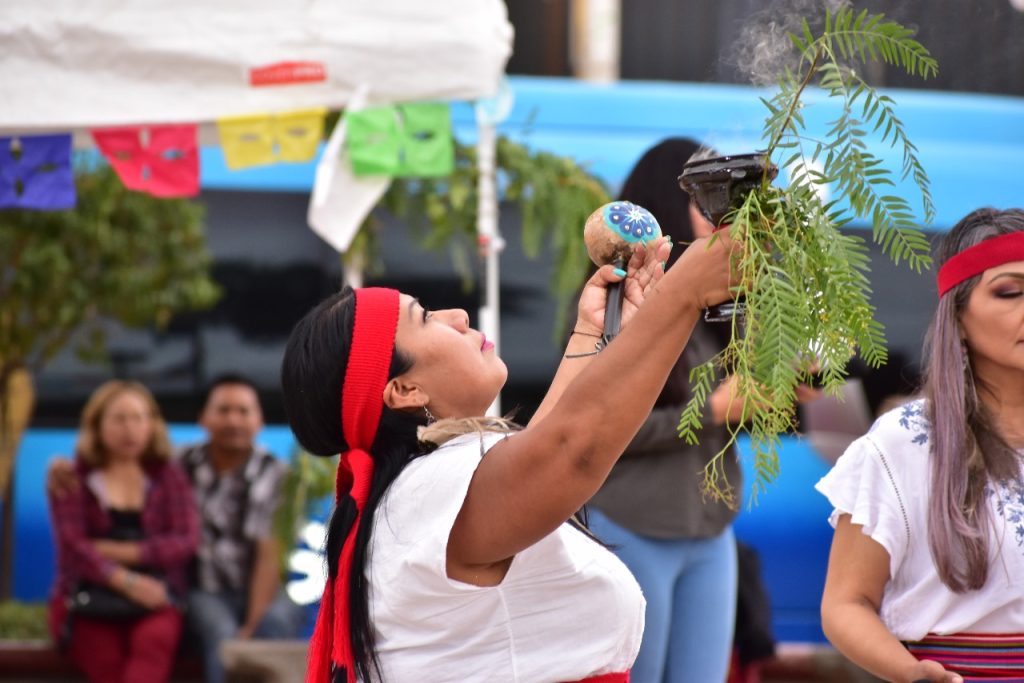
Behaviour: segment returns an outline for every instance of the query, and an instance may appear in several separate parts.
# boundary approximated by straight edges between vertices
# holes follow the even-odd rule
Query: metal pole
[[[621,31],[621,20],[622,4],[621,0],[572,0],[571,6],[570,45],[573,74],[581,80],[602,83],[618,81],[620,73]]]
[[[477,221],[478,245],[484,272],[484,296],[479,312],[479,328],[495,346],[494,352],[500,355],[500,281],[499,256],[504,246],[504,241],[500,235],[498,224],[498,208],[495,172],[496,134],[494,125],[488,122],[479,122],[478,128],[477,157],[478,182]],[[500,394],[488,410],[488,415],[501,416]]]

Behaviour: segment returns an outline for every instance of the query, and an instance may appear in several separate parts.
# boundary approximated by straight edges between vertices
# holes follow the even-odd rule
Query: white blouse
[[[430,454],[413,461],[390,487],[376,513],[368,565],[370,614],[384,680],[388,683],[421,682],[557,683],[628,670],[637,655],[643,630],[645,603],[639,587],[627,568],[609,551],[567,523],[515,557],[501,585],[482,588],[447,578],[446,549],[450,531],[466,496],[471,479],[485,451],[506,436],[499,434],[461,436]]]
[[[993,523],[988,539],[990,558],[987,582],[978,590],[957,595],[942,583],[932,560],[927,534],[927,506],[931,484],[930,455],[931,428],[925,417],[923,399],[900,407],[880,417],[867,434],[853,443],[816,487],[835,508],[829,520],[834,527],[840,514],[851,514],[851,521],[882,546],[890,557],[890,578],[884,590],[880,612],[881,619],[893,634],[902,640],[918,640],[930,633],[1018,633],[1024,630],[1024,487],[1017,483],[987,485],[985,492]]]

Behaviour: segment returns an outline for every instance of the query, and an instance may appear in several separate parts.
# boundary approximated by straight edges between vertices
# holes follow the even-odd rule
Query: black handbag
[[[149,614],[152,610],[134,601],[115,590],[107,586],[90,582],[80,581],[67,598],[67,607],[70,614],[90,618],[123,621],[137,619]],[[107,538],[120,541],[140,541],[144,538],[140,529],[125,526],[115,523]],[[136,570],[136,572],[162,579],[160,575],[154,571]],[[175,596],[170,595],[172,604],[176,604]]]
[[[151,610],[108,587],[82,581],[72,592],[68,599],[68,611],[77,616],[121,621],[137,619],[148,614]]]

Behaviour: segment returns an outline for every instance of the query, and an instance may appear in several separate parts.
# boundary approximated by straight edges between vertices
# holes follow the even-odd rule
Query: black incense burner
[[[778,173],[778,167],[771,163],[764,153],[725,156],[691,161],[685,164],[678,180],[681,187],[688,192],[702,214],[717,228],[723,228],[722,219],[741,206],[749,193],[761,185],[764,180],[773,180]],[[705,320],[709,322],[726,322],[732,320],[734,313],[742,317],[745,306],[742,301],[732,301],[710,307],[705,312]]]

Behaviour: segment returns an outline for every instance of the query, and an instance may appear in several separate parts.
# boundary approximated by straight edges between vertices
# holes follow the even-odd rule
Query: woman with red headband
[[[937,252],[939,301],[926,342],[927,362],[923,398],[884,414],[866,435],[854,442],[817,487],[835,507],[831,520],[835,530],[822,604],[823,627],[831,642],[851,660],[889,682],[929,681],[1024,680],[1024,487],[1021,456],[1024,451],[1024,210],[980,209],[966,216],[943,238]]]
[[[671,269],[662,271],[671,246],[663,238],[637,249],[625,272],[606,265],[591,278],[579,302],[577,323],[551,387],[528,426],[517,432],[504,421],[483,417],[505,382],[507,370],[484,335],[468,326],[468,315],[462,310],[429,311],[416,298],[387,289],[345,290],[321,303],[297,324],[287,345],[281,373],[285,404],[293,431],[306,450],[323,455],[342,453],[338,471],[337,502],[327,540],[328,580],[311,645],[307,682],[318,683],[431,681],[553,683],[580,681],[623,683],[639,647],[645,603],[635,580],[617,558],[574,522],[574,514],[592,496],[647,415],[704,306],[729,299],[729,239],[723,236],[694,243]],[[607,346],[600,345],[607,286],[625,278],[621,333]]]

